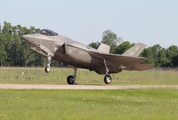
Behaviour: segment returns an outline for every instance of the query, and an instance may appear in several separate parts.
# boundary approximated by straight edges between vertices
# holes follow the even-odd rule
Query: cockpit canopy
[[[40,35],[41,34],[48,36],[57,36],[59,34],[51,30],[47,29],[43,29],[40,31]]]

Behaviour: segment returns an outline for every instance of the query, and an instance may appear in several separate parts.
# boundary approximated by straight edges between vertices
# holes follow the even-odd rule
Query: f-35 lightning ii
[[[122,71],[123,70],[138,70],[140,71],[150,69],[154,67],[148,64],[142,64],[148,59],[143,57],[138,57],[143,50],[146,46],[145,44],[139,43],[136,44],[131,48],[121,55],[115,54],[109,54],[110,48],[111,47],[105,44],[101,43],[97,50],[93,48],[73,40],[67,37],[60,35],[57,33],[51,30],[47,29],[43,29],[37,34],[27,34],[22,36],[22,38],[30,44],[32,49],[42,54],[47,57],[48,61],[45,70],[47,73],[50,72],[50,67],[51,59],[73,66],[74,72],[74,74],[67,77],[67,83],[70,84],[74,84],[76,79],[77,68],[81,68],[88,69],[91,71],[94,71],[99,74],[105,74],[104,80],[105,84],[110,84],[112,81],[112,77],[108,74],[114,73],[118,73]]]

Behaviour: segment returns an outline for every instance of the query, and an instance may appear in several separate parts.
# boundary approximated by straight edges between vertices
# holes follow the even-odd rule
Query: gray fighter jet
[[[112,81],[112,77],[108,74],[121,72],[123,70],[139,70],[139,71],[153,68],[153,66],[147,64],[143,64],[147,59],[142,57],[138,57],[139,55],[143,50],[146,46],[145,44],[139,43],[136,44],[131,48],[127,51],[121,55],[115,54],[111,54],[109,53],[110,49],[110,46],[101,43],[97,50],[95,49],[80,43],[69,38],[64,36],[60,35],[53,31],[48,29],[43,29],[37,34],[30,34],[24,35],[22,36],[24,40],[31,44],[31,48],[36,51],[46,56],[47,56],[48,60],[47,65],[45,68],[46,73],[50,72],[50,67],[51,59],[53,59],[62,63],[65,63],[71,66],[73,66],[74,72],[74,74],[67,77],[67,80],[68,84],[74,84],[76,79],[77,68],[81,68],[88,69],[91,71],[94,71],[99,74],[105,74],[104,81],[106,84],[110,84]]]

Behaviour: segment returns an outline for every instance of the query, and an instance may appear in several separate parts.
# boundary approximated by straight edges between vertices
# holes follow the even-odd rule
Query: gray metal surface
[[[109,70],[109,74],[121,72],[123,70],[144,70],[153,68],[153,66],[145,64],[139,64],[145,62],[147,58],[138,57],[138,55],[142,52],[145,47],[145,45],[141,43],[137,44],[127,51],[122,55],[114,54],[109,54],[108,52],[110,48],[108,45],[103,45],[102,43],[98,50],[90,47],[64,36],[58,34],[52,31],[52,33],[49,29],[48,31],[42,31],[41,34],[33,34],[23,35],[23,37],[26,41],[32,45],[33,50],[34,50],[46,56],[50,56],[53,59],[60,62],[79,68],[83,68],[88,69],[92,71],[94,71],[99,74],[106,74],[106,67],[104,64],[104,60]],[[48,32],[48,34],[46,33],[44,32]]]

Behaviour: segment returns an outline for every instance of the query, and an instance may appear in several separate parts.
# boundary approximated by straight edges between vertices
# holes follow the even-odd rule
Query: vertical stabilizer
[[[110,51],[110,46],[105,44],[101,43],[97,50],[101,51],[105,53],[109,53]]]
[[[124,53],[121,55],[128,56],[138,57],[142,51],[143,51],[146,46],[146,45],[142,43],[138,43],[136,44]]]

